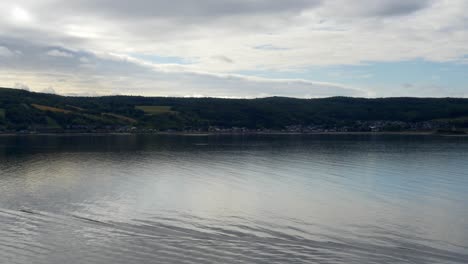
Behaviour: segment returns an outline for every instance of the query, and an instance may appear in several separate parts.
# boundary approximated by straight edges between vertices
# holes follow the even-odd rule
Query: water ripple
[[[468,256],[468,210],[466,205],[468,181],[468,142],[462,139],[422,137],[303,136],[293,137],[158,137],[141,135],[125,137],[72,137],[26,137],[13,140],[0,137],[0,263],[118,263],[360,263],[381,263],[385,264],[408,263],[466,263]]]

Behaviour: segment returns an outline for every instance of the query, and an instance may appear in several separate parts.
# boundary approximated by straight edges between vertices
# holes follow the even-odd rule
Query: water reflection
[[[464,204],[468,197],[468,142],[467,138],[420,136],[357,136],[353,135],[265,136],[211,136],[207,137],[114,135],[110,136],[46,136],[0,137],[0,261],[11,263],[285,263],[466,263],[468,256],[468,207]]]

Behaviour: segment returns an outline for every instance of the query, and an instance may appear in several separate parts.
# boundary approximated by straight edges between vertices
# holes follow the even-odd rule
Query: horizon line
[[[255,100],[260,99],[279,98],[283,98],[301,100],[327,99],[336,98],[366,99],[372,100],[379,99],[402,99],[406,98],[417,99],[457,99],[468,100],[468,97],[430,97],[408,96],[401,96],[379,97],[366,97],[344,96],[336,95],[338,96],[311,97],[295,97],[274,95],[261,97],[254,97],[216,96],[183,96],[145,95],[123,94],[94,95],[88,94],[80,94],[70,93],[66,94],[54,93],[50,93],[43,91],[38,91],[16,88],[4,87],[0,87],[0,90],[10,90],[39,94],[56,96],[65,97],[77,97],[92,98],[115,97],[134,97],[157,98],[166,98],[189,99],[214,99],[237,100]]]

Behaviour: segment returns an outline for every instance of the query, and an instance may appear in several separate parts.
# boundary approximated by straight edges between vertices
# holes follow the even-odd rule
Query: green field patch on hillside
[[[110,113],[104,113],[101,115],[106,116],[118,119],[122,121],[133,123],[137,123],[138,121],[132,118],[121,115]]]
[[[75,106],[71,105],[67,105],[67,108],[71,108],[77,111],[85,111],[85,109]]]
[[[0,119],[5,119],[5,110],[0,108]]]
[[[83,113],[78,115],[81,116],[93,122],[102,122],[106,124],[117,124],[134,123],[129,120],[130,118],[118,115],[106,113],[102,113],[99,115],[87,114]],[[121,117],[116,117],[119,116]]]
[[[70,113],[71,111],[59,108],[42,105],[36,104],[31,104],[33,107],[42,111],[47,111],[61,113]]]
[[[136,106],[135,108],[143,111],[148,115],[156,115],[170,113],[176,114],[177,112],[172,110],[172,107],[170,106]]]

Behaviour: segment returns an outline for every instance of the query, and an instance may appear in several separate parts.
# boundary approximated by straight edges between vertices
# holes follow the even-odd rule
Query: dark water
[[[0,263],[318,263],[468,263],[468,138],[419,136],[314,136],[212,136],[208,137],[156,136],[70,136],[0,137]]]

